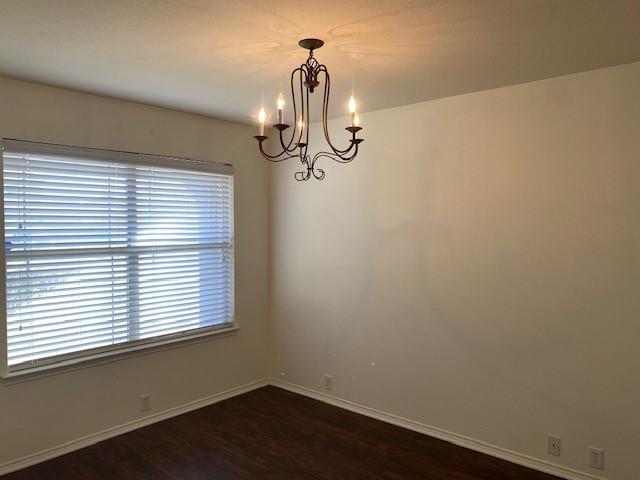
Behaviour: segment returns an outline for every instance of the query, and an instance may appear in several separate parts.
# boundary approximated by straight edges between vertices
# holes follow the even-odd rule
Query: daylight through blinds
[[[110,152],[75,149],[47,148],[41,144],[5,141],[3,156],[7,334],[8,366],[27,366],[112,348],[131,342],[143,342],[160,337],[183,334],[231,323],[233,312],[233,184],[229,167],[216,169],[200,162],[190,170],[188,161],[170,160],[181,167],[170,167],[164,157],[160,165],[154,165],[153,157],[113,152],[114,160],[108,160]]]

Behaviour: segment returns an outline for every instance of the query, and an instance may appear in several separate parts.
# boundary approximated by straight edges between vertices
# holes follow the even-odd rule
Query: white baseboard
[[[434,427],[384,412],[321,392],[274,378],[269,383],[275,386],[360,414],[394,425],[433,437],[479,452],[536,470],[569,480],[606,480],[605,478],[593,475],[516,452],[505,449],[482,441]]]
[[[194,401],[160,412],[91,434],[21,458],[0,464],[0,476],[15,471],[31,466],[94,444],[99,442],[157,422],[195,410],[251,391],[269,384],[268,379],[263,379]]]
[[[466,448],[569,480],[607,480],[603,478],[505,449],[488,443],[381,411],[311,389],[277,379],[263,379],[166,410],[158,413],[97,432],[15,460],[0,464],[0,475],[2,475],[28,467],[137,429],[176,416],[243,394],[270,384],[353,412],[446,441]]]

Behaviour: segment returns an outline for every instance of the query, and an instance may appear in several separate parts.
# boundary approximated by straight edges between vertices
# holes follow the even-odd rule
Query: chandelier
[[[351,135],[348,147],[341,149],[336,147],[331,141],[328,128],[328,115],[330,91],[330,77],[326,66],[317,62],[313,51],[323,46],[324,42],[318,39],[304,39],[299,42],[299,46],[310,51],[306,62],[291,72],[291,91],[294,126],[289,136],[284,133],[292,126],[283,122],[285,101],[281,92],[277,99],[277,123],[273,124],[273,128],[278,131],[279,144],[277,153],[267,153],[264,148],[264,143],[269,137],[265,135],[266,112],[262,108],[258,114],[259,128],[259,135],[254,136],[258,142],[260,152],[268,161],[277,162],[295,158],[299,159],[304,169],[294,174],[297,181],[308,181],[312,176],[321,181],[325,176],[325,172],[316,166],[317,159],[326,158],[341,163],[351,162],[357,156],[359,145],[364,140],[356,136],[362,128],[359,123],[355,100],[352,95],[347,105],[350,113],[350,125],[345,128]],[[310,122],[309,97],[320,84],[323,79],[322,125],[324,136],[331,151],[320,151],[312,157],[308,154]]]

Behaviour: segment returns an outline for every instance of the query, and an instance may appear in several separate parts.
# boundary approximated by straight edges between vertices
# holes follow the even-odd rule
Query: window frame
[[[216,336],[227,336],[237,331],[239,327],[235,317],[235,238],[234,234],[235,214],[235,196],[233,188],[234,174],[233,165],[185,158],[124,151],[72,146],[5,138],[1,138],[0,173],[0,217],[3,246],[5,241],[4,172],[4,150],[60,155],[77,156],[98,160],[175,169],[180,169],[227,175],[231,178],[232,186],[230,213],[231,223],[231,304],[231,317],[229,322],[222,324],[188,330],[146,339],[142,339],[77,351],[45,358],[35,364],[23,366],[8,366],[7,306],[6,283],[7,267],[5,249],[0,249],[0,262],[2,270],[0,277],[0,308],[2,312],[2,319],[0,327],[0,378],[8,379],[63,369],[84,364],[91,364],[101,360],[115,360],[126,357],[144,350],[166,349]]]

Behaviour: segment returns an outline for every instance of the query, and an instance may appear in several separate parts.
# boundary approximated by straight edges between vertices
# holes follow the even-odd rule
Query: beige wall
[[[267,167],[257,157],[249,128],[192,115],[22,82],[0,77],[0,136],[67,144],[187,157],[235,164],[236,318],[241,328],[235,335],[121,360],[111,363],[15,384],[0,384],[0,465],[11,460],[140,418],[138,395],[150,392],[154,413],[264,378],[267,372],[265,368],[268,291],[268,187]]]
[[[640,348],[640,63],[622,66],[386,110],[361,115],[366,139],[360,156],[350,165],[326,164],[326,180],[300,183],[293,180],[294,164],[272,166],[272,294],[275,347],[274,374],[297,385],[321,391],[323,374],[332,374],[336,396],[515,451],[595,474],[586,464],[589,444],[606,449],[606,478],[632,480],[640,470]],[[559,459],[546,455],[546,435],[550,433],[563,437],[563,456]],[[344,120],[333,123],[335,137],[344,138]],[[316,126],[311,145],[321,143]]]
[[[152,107],[0,78],[0,136],[181,156],[234,163],[236,174],[236,313],[242,329],[236,335],[13,384],[0,384],[0,464],[139,418],[138,395],[151,392],[154,411],[161,411],[263,378],[270,360],[276,377],[320,391],[324,373],[332,374],[336,396],[542,459],[596,474],[585,465],[588,444],[606,449],[606,478],[632,480],[640,469],[636,452],[640,446],[640,395],[638,341],[640,337],[640,218],[637,211],[640,203],[640,63],[361,115],[366,139],[361,155],[350,165],[325,164],[327,178],[322,182],[296,183],[292,162],[272,166],[269,190],[266,162],[257,159],[248,127]],[[544,453],[547,433],[563,436],[563,455],[559,460]],[[343,138],[342,120],[332,126],[337,138]],[[266,313],[271,300],[272,329],[268,331]]]

